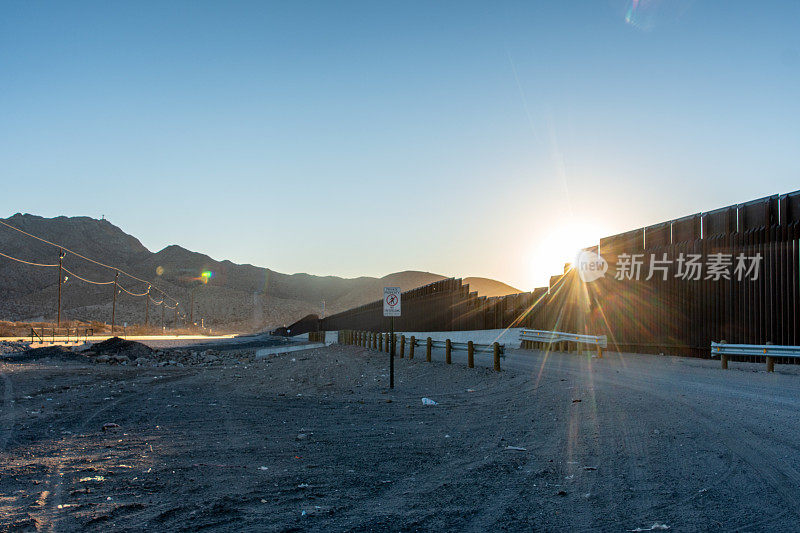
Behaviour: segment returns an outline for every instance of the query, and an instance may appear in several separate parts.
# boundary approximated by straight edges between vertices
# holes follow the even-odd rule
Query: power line
[[[64,267],[62,265],[62,270],[80,280],[91,284],[100,285],[107,285],[114,284],[114,281],[102,282],[98,282],[86,279],[70,271]]]
[[[131,292],[124,288],[121,284],[117,283],[117,287],[128,294],[132,296],[137,297],[145,296],[149,294],[149,291],[143,292],[145,293],[138,294]]]
[[[115,267],[105,264],[87,257],[71,250],[61,245],[52,242],[37,236],[11,225],[0,219],[0,224],[27,236],[70,253],[85,260],[106,268],[117,271],[133,279],[149,285],[151,282],[144,280]],[[59,265],[45,265],[28,262],[11,257],[4,254],[0,254],[13,260],[37,266],[57,267]],[[157,287],[153,288],[178,304],[178,300],[170,296],[165,292]]]
[[[0,256],[2,256],[15,261],[29,265],[41,267],[58,267],[58,264],[43,264],[31,262],[16,258],[5,254],[0,251]]]

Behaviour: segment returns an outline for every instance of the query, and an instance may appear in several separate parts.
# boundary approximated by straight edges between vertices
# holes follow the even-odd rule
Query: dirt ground
[[[511,353],[502,371],[398,358],[396,388],[389,391],[387,355],[355,347],[333,346],[278,355],[259,362],[233,353],[217,364],[160,367],[98,364],[56,358],[0,362],[3,393],[0,415],[0,530],[73,530],[366,531],[491,531],[796,530],[800,506],[799,375],[767,374],[753,364],[723,373],[714,363],[676,358],[611,355],[601,361],[573,354]],[[422,397],[434,399],[438,405],[423,406]]]

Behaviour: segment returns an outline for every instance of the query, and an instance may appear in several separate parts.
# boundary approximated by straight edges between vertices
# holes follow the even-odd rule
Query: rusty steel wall
[[[598,245],[586,249],[598,252],[610,265],[605,277],[587,284],[580,280],[575,269],[551,277],[549,285],[530,292],[490,298],[480,297],[459,279],[446,279],[402,294],[402,317],[395,318],[395,329],[401,331],[441,331],[519,327],[607,335],[611,350],[647,353],[661,353],[709,357],[711,341],[748,344],[800,345],[800,191],[768,197],[676,219],[601,239]],[[665,281],[658,275],[646,281],[644,268],[640,279],[616,279],[612,268],[620,254],[643,254],[649,259],[651,253],[674,264],[680,254],[700,254],[704,260],[715,253],[764,257],[757,280],[713,279],[685,280],[670,274]],[[382,301],[378,301],[321,319],[320,330],[388,330],[388,319],[382,318]]]

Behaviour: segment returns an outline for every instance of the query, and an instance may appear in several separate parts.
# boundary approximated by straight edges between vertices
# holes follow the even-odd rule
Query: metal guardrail
[[[607,338],[605,335],[599,336],[577,334],[564,332],[523,329],[520,333],[520,340],[554,343],[555,342],[576,342],[582,344],[596,345],[602,348],[607,348]]]
[[[721,343],[711,342],[711,357],[720,356],[723,370],[728,368],[728,359],[731,355],[754,356],[766,356],[767,372],[774,372],[775,357],[796,358],[800,358],[800,346],[768,345],[756,345],[734,344]]]
[[[551,345],[557,343],[575,343],[576,347],[580,345],[587,345],[596,346],[598,357],[602,357],[602,350],[607,348],[607,337],[604,335],[597,336],[555,331],[524,329],[520,330],[520,339],[524,348],[532,348],[536,342]]]

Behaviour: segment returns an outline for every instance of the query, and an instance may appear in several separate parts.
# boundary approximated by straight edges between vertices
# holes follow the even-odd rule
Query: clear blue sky
[[[3,2],[0,8],[0,217],[16,213],[104,216],[155,250],[174,243],[224,259],[270,267],[279,271],[356,276],[419,268],[447,275],[495,277],[525,290],[543,284],[565,260],[565,247],[593,244],[598,237],[700,211],[800,188],[800,2],[704,2],[684,0],[598,0],[569,2],[174,2]]]

